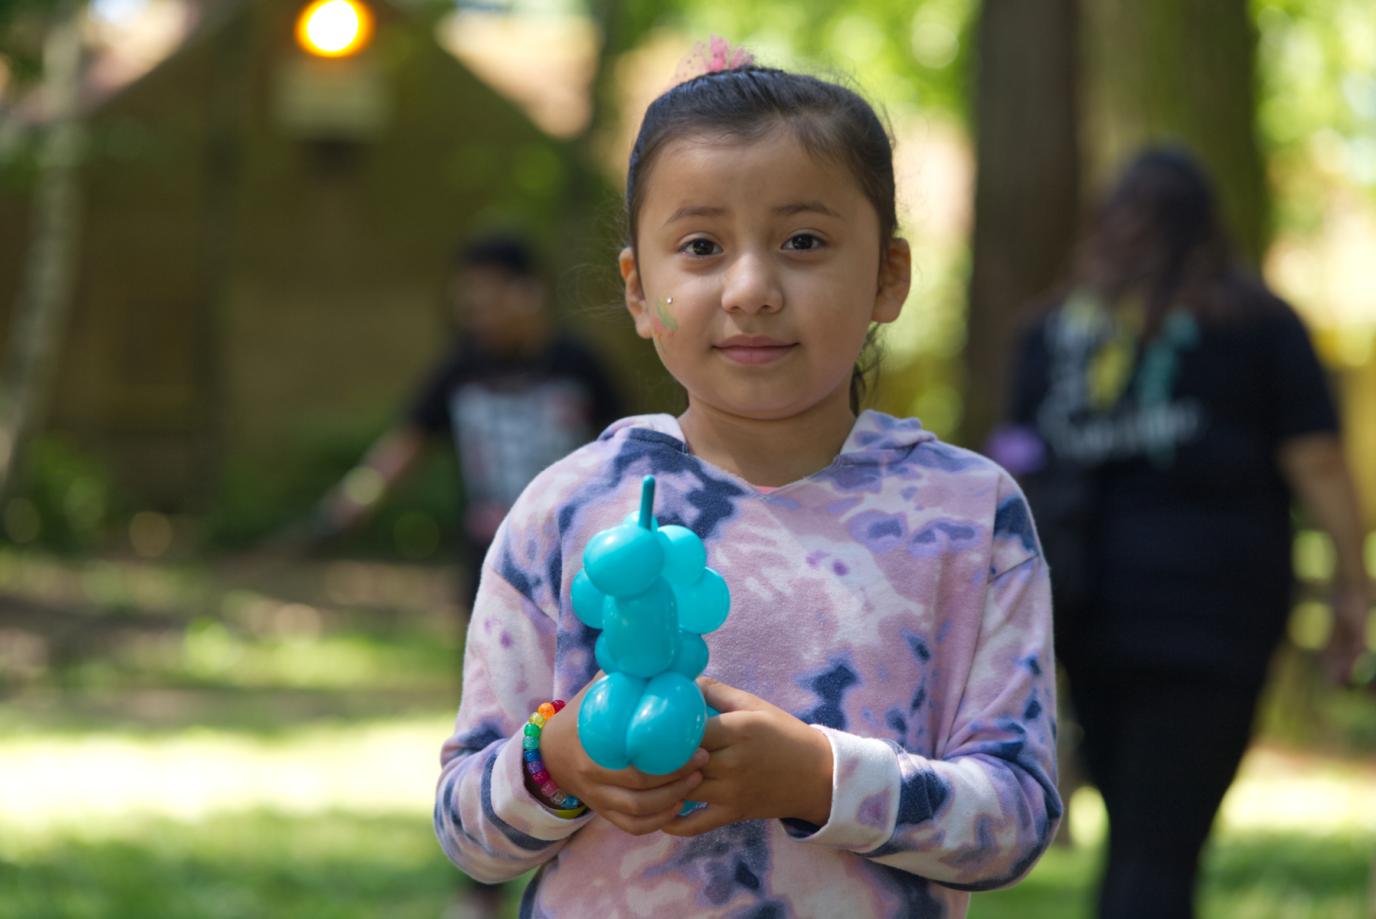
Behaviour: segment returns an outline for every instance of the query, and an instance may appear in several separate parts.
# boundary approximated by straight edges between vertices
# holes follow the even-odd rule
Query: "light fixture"
[[[326,58],[343,58],[357,53],[367,46],[372,37],[373,27],[372,13],[366,5],[356,0],[316,0],[302,10],[297,20],[296,37],[299,45],[310,54]]]

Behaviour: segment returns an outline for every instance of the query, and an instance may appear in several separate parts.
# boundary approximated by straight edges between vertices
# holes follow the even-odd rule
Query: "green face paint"
[[[678,323],[674,318],[670,309],[672,302],[672,297],[664,299],[657,299],[654,303],[654,309],[652,315],[655,335],[664,335],[674,333],[678,328]]]

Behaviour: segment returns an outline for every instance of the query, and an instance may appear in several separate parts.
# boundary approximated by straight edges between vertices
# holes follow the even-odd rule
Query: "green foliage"
[[[378,431],[374,425],[311,431],[277,457],[235,456],[229,460],[212,507],[199,522],[202,547],[212,552],[249,548],[286,530],[306,526],[322,498],[364,454]],[[23,487],[0,510],[0,543],[74,556],[122,547],[131,517],[144,508],[139,497],[119,489],[110,470],[88,452],[56,434],[37,437],[29,447]],[[378,513],[337,545],[338,552],[422,561],[444,559],[456,543],[457,522],[462,508],[456,461],[446,445],[438,445],[382,505]]]
[[[324,496],[360,461],[381,429],[381,424],[364,422],[339,427],[319,425],[306,430],[290,444],[285,444],[279,457],[235,456],[228,461],[213,508],[205,521],[206,545],[210,550],[247,548],[284,530],[306,525]],[[442,558],[455,542],[462,501],[456,461],[446,443],[437,442],[404,482],[381,505],[378,513],[337,548],[341,551],[420,560]]]
[[[960,113],[965,111],[970,33],[977,5],[970,0],[870,0],[864,3],[839,4],[817,0],[741,4],[724,0],[707,0],[680,6],[659,21],[705,39],[714,32],[753,51],[763,63],[853,77],[865,93],[887,110],[921,110]]]
[[[37,79],[41,73],[42,61],[42,34],[47,22],[64,7],[77,5],[70,0],[0,0],[0,61],[18,83],[23,84]]]
[[[214,504],[200,523],[204,548],[211,551],[247,548],[308,521],[321,499],[366,452],[379,426],[365,423],[338,428],[316,427],[305,432],[278,457],[236,456],[228,461]],[[123,545],[131,516],[144,508],[138,496],[121,490],[106,465],[68,439],[52,434],[36,437],[29,447],[22,489],[0,510],[0,542],[72,555],[95,552]],[[455,544],[461,501],[456,462],[446,444],[439,444],[383,504],[376,515],[338,545],[338,551],[414,560],[443,559]]]
[[[0,61],[15,80],[22,84],[28,83],[38,76],[41,69],[41,54],[37,31],[30,20],[31,15],[49,5],[40,0],[0,0]]]
[[[1259,61],[1261,88],[1258,117],[1272,175],[1288,192],[1280,198],[1279,224],[1305,232],[1317,229],[1323,216],[1324,188],[1334,185],[1349,185],[1363,190],[1376,202],[1376,25],[1367,0],[1252,0],[1252,8],[1259,30]]]
[[[32,187],[39,173],[38,158],[38,146],[35,135],[30,133],[16,136],[8,143],[0,147],[0,194],[17,197],[26,192]]]
[[[114,521],[129,509],[121,506],[111,475],[97,460],[70,441],[54,435],[36,437],[28,446],[22,490],[5,505],[3,516],[3,535],[9,542],[38,545],[61,552],[74,553],[88,551],[101,543],[107,536]]]

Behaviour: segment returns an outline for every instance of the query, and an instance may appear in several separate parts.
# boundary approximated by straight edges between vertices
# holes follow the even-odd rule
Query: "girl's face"
[[[852,370],[871,322],[891,322],[898,316],[910,285],[910,256],[905,240],[880,240],[878,214],[846,167],[812,157],[787,130],[744,143],[694,135],[669,142],[657,155],[642,199],[635,253],[626,248],[619,256],[627,303],[640,336],[652,340],[665,367],[688,392],[691,407],[707,407],[742,418],[776,421],[816,411],[849,413],[849,387]]]

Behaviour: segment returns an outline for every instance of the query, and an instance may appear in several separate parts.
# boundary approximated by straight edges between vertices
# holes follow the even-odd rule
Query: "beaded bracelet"
[[[542,800],[557,816],[568,819],[576,818],[587,811],[587,806],[574,797],[560,790],[543,764],[539,747],[542,730],[546,722],[565,707],[565,701],[556,699],[551,702],[542,703],[530,717],[523,730],[523,756],[525,767],[531,781],[539,790]]]

